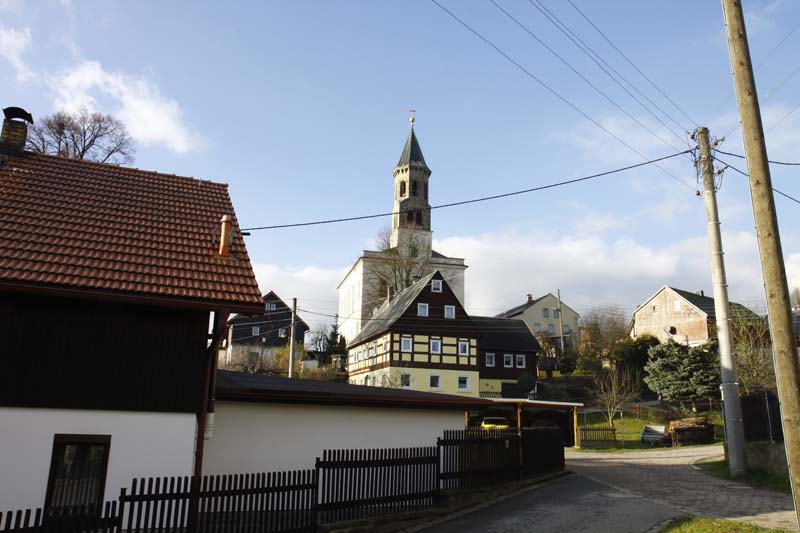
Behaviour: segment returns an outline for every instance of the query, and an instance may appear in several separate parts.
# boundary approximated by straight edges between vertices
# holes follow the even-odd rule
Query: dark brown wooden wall
[[[536,353],[531,351],[511,351],[500,349],[496,350],[479,346],[478,357],[478,363],[480,378],[485,379],[502,379],[515,380],[522,374],[526,372],[536,375]],[[505,353],[513,353],[516,359],[516,354],[524,354],[526,358],[526,369],[521,369],[516,367],[512,368],[505,368],[503,365],[503,357]],[[495,367],[487,367],[485,363],[485,355],[487,352],[495,354]]]
[[[441,293],[433,293],[429,284],[424,288],[413,302],[395,323],[392,328],[392,332],[399,333],[423,335],[437,335],[455,337],[478,338],[478,332],[468,315],[446,282]],[[417,316],[417,303],[429,303],[429,315],[427,319]],[[444,319],[444,305],[455,305],[455,319]],[[440,274],[433,279],[442,279]]]
[[[209,313],[137,305],[0,293],[0,406],[12,406],[185,412],[196,412],[201,402]]]

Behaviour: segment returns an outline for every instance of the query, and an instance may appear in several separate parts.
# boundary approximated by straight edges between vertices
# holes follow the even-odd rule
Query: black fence
[[[179,532],[183,533],[260,532],[314,532],[320,525],[417,510],[435,505],[443,489],[464,489],[562,470],[564,466],[563,438],[559,427],[544,427],[515,430],[472,430],[446,431],[434,447],[360,450],[325,450],[312,470],[219,476],[143,478],[133,480],[130,491],[123,489],[117,501],[107,502],[103,507],[89,506],[43,511],[22,511],[0,514],[0,533],[66,533]]]
[[[760,441],[783,442],[784,438],[782,429],[779,400],[776,391],[766,391],[741,397],[741,404],[745,437],[746,441]]]

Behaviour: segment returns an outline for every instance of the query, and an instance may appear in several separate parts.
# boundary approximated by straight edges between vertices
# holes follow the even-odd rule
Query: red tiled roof
[[[64,292],[79,291],[80,295],[95,295],[168,305],[227,309],[232,312],[261,313],[263,303],[225,184],[59,157],[25,153],[0,157],[0,288]],[[221,217],[226,214],[234,216],[234,236],[228,258],[217,254]]]

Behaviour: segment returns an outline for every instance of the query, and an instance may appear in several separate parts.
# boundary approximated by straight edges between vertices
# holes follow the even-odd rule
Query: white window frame
[[[418,303],[417,308],[417,316],[420,317],[428,317],[429,315],[429,305],[426,303]]]
[[[439,280],[435,279],[431,281],[431,292],[436,293],[442,293],[442,280]]]
[[[381,377],[381,387],[387,387],[387,376],[384,372]]]
[[[549,308],[545,307],[544,309],[543,307],[543,318],[550,318]]]
[[[278,331],[278,336],[282,338],[286,337],[288,334],[287,328],[280,328]]]
[[[556,308],[553,309],[552,317],[555,318],[559,318],[559,310]]]
[[[470,349],[470,345],[469,341],[458,341],[458,355],[461,356],[469,356]],[[461,349],[464,348],[463,350]]]
[[[271,303],[267,303],[265,309],[268,311],[272,311],[276,310],[276,303],[272,302]]]
[[[447,319],[455,319],[455,306],[453,305],[445,305],[444,308],[444,318]]]
[[[503,364],[504,368],[514,368],[514,354],[506,353],[503,356]]]
[[[679,300],[675,300],[673,303],[673,308],[675,312],[680,312],[681,310],[681,303]]]
[[[411,388],[411,374],[409,373],[401,373],[400,376],[399,382],[400,388],[408,389]],[[406,375],[408,378],[408,385],[404,385],[403,383],[403,379]]]
[[[564,326],[563,324],[562,331],[563,335],[569,335],[571,331],[569,325],[565,324]]]
[[[541,324],[539,323],[534,323],[534,333],[540,333],[541,331]]]
[[[440,339],[430,339],[429,344],[429,350],[431,354],[441,354],[442,342]]]
[[[519,368],[525,368],[526,366],[526,359],[524,354],[517,354],[515,355],[515,359],[516,367]]]
[[[441,377],[439,374],[433,374],[429,375],[429,389],[434,390],[441,390],[442,386]],[[431,379],[436,377],[437,381],[437,385],[435,386],[434,387],[431,383]]]
[[[413,353],[413,337],[405,337],[401,337],[401,353]]]
[[[495,367],[496,361],[495,353],[486,353],[485,356],[485,366],[488,367]],[[491,363],[490,365],[490,361],[491,359]]]
[[[461,392],[469,392],[470,390],[470,381],[469,376],[458,376],[457,379],[457,390]],[[465,381],[465,387],[461,387],[461,380],[464,379]]]
[[[251,332],[252,336],[256,336],[260,334],[260,327],[258,326],[253,326],[251,330]]]

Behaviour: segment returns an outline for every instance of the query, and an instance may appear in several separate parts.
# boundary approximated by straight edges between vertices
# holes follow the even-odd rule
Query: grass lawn
[[[791,486],[788,478],[777,476],[763,472],[748,472],[741,476],[734,478],[730,476],[727,463],[723,460],[715,460],[697,463],[697,466],[701,468],[708,473],[725,479],[734,480],[748,484],[764,487],[784,493],[791,494]]]
[[[784,530],[767,529],[757,526],[741,522],[718,519],[712,519],[701,517],[689,517],[678,519],[671,523],[661,530],[664,533],[748,533],[771,532],[780,532]]]

